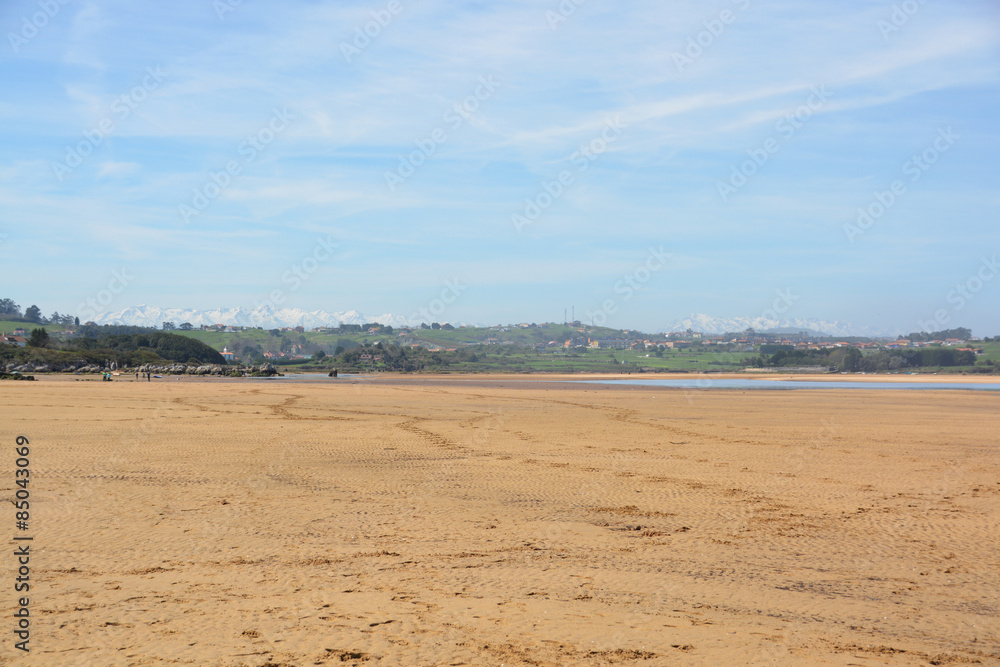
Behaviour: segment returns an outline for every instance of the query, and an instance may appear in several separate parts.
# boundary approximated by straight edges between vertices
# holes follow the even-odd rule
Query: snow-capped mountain
[[[301,326],[307,329],[324,326],[336,327],[342,324],[360,324],[376,322],[396,327],[420,323],[410,322],[404,317],[391,314],[368,316],[354,310],[331,313],[320,310],[308,311],[296,308],[274,308],[268,305],[262,305],[251,309],[239,307],[204,310],[183,308],[161,308],[153,306],[142,305],[126,308],[120,311],[104,313],[93,318],[96,324],[121,324],[159,328],[165,320],[178,325],[187,322],[195,326],[218,324],[249,327],[275,328]]]
[[[759,332],[774,330],[781,330],[818,332],[832,336],[874,336],[887,335],[886,332],[873,331],[870,327],[859,327],[846,322],[796,318],[781,320],[768,318],[760,316],[756,317],[719,318],[704,314],[693,314],[660,330],[664,332],[682,332],[688,330],[710,334],[720,334],[728,332],[741,332],[751,328]]]

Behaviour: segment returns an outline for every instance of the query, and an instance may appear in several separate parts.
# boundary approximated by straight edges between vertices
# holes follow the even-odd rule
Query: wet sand
[[[68,377],[0,384],[8,458],[2,484],[6,499],[14,498],[14,436],[31,438],[31,643],[27,657],[13,649],[15,558],[3,558],[3,664],[70,665],[768,665],[1000,664],[1000,453],[1000,396],[991,392],[830,390],[755,392],[571,385],[546,377],[387,377],[341,382],[171,380],[105,383]]]

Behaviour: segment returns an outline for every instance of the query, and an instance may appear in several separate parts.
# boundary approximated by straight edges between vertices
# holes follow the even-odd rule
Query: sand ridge
[[[98,382],[50,381],[0,385],[7,441],[22,433],[31,437],[35,536],[32,654],[16,655],[9,639],[0,650],[5,664],[74,665],[336,665],[996,664],[1000,659],[1000,587],[996,543],[1000,515],[999,396],[984,392],[728,392],[575,387],[507,377],[495,387],[449,382]],[[7,595],[3,615],[10,620],[15,601]],[[12,563],[6,558],[1,576],[13,579]],[[0,483],[12,497],[12,472]]]

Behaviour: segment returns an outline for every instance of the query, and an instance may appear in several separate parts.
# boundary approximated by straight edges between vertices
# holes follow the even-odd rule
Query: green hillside
[[[760,350],[727,345],[701,345],[697,339],[688,349],[663,349],[656,352],[563,346],[563,342],[586,343],[587,339],[662,338],[631,331],[579,325],[545,324],[524,326],[418,328],[404,331],[382,326],[373,332],[289,331],[253,329],[231,332],[205,330],[171,331],[172,336],[199,342],[216,353],[228,347],[242,363],[257,364],[270,361],[297,369],[358,371],[509,372],[623,372],[656,371],[686,372],[737,371],[761,359]],[[73,329],[84,335],[98,335],[109,341],[107,347],[118,353],[159,354],[165,358],[205,358],[204,354],[164,354],[156,348],[164,333],[137,327],[101,327],[97,329],[59,325],[45,325],[55,347],[91,348],[82,335],[63,336],[60,332]],[[1000,342],[975,343],[983,352],[971,366],[921,367],[920,372],[995,372],[1000,365]],[[784,365],[820,365],[841,368],[844,350],[832,352],[811,352]],[[0,321],[0,331],[12,332],[16,328],[40,328],[23,322]],[[389,350],[400,358],[375,360]],[[887,352],[871,350],[864,353],[865,358]]]

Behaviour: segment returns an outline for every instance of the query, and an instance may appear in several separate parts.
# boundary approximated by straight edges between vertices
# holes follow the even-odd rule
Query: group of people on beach
[[[102,381],[112,381],[112,372],[102,372]],[[147,372],[141,374],[147,381],[151,381],[151,373]],[[137,381],[140,380],[140,373],[136,372],[135,376]]]

